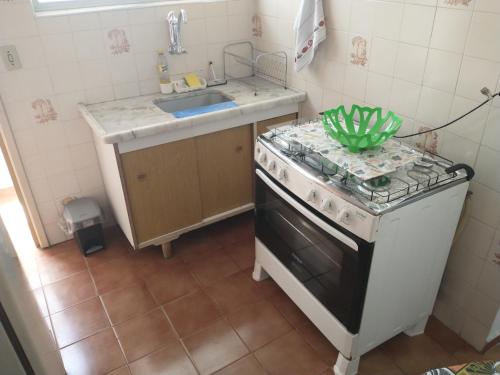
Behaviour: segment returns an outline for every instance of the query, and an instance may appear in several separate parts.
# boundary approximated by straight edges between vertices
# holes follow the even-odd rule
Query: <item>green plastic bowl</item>
[[[325,111],[322,117],[323,124],[326,131],[329,136],[347,147],[350,152],[357,153],[365,149],[373,148],[382,144],[394,135],[400,128],[402,124],[402,120],[390,111],[383,117],[381,107],[363,107],[356,105],[352,105],[351,110],[348,114],[343,104],[339,107]],[[359,122],[356,128],[354,118]]]

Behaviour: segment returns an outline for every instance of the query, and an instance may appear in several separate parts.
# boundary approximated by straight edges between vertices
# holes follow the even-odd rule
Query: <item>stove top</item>
[[[405,150],[410,149],[414,154],[414,158],[394,171],[366,180],[360,178],[339,165],[334,163],[319,152],[303,144],[300,139],[292,139],[287,136],[293,126],[287,125],[262,134],[259,138],[274,152],[280,154],[296,166],[342,195],[357,206],[377,214],[388,211],[412,198],[416,198],[420,195],[442,186],[465,178],[467,174],[460,170],[448,173],[447,169],[453,166],[453,162],[440,156],[418,150],[405,143],[397,141]],[[350,153],[345,149],[346,155]]]

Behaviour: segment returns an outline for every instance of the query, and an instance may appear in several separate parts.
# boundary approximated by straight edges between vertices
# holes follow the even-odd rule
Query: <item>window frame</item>
[[[170,5],[201,2],[216,2],[221,0],[65,0],[41,2],[38,0],[31,0],[35,15],[54,15],[68,13],[79,13],[113,9],[134,8],[138,8],[165,5]]]

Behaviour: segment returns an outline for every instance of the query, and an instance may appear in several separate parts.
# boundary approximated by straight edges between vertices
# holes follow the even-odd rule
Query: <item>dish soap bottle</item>
[[[163,50],[158,50],[158,57],[157,66],[160,83],[160,91],[165,94],[170,94],[173,90],[173,85],[170,80],[169,73],[169,69],[168,65],[167,58]]]

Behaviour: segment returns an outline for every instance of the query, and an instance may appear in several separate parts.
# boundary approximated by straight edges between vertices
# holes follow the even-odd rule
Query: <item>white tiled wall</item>
[[[484,85],[495,91],[500,90],[500,0],[324,0],[328,37],[318,50],[314,63],[297,75],[291,68],[289,79],[292,85],[307,90],[309,98],[302,111],[305,116],[314,116],[318,112],[341,104],[362,103],[382,106],[398,112],[405,119],[402,131],[407,133],[425,127],[435,127],[467,111],[485,98],[478,92]],[[500,253],[500,101],[498,97],[493,105],[489,105],[444,131],[414,141],[457,161],[469,163],[477,170],[477,176],[471,186],[473,194],[469,220],[464,232],[453,249],[436,306],[436,315],[457,332],[479,349],[483,346],[500,304],[500,267],[494,263]],[[286,49],[293,61],[294,34],[291,28],[300,0],[256,0],[262,27],[262,37],[256,40],[263,50]],[[367,61],[365,66],[352,63],[353,41],[358,36],[367,41]]]
[[[155,67],[157,49],[168,49],[168,29],[165,19],[169,9],[179,10],[180,6],[160,6],[53,17],[34,18],[29,0],[0,0],[0,45],[15,44],[23,66],[22,70],[8,72],[0,61],[0,94],[5,105],[18,148],[50,242],[54,244],[66,239],[56,224],[62,209],[61,200],[68,196],[91,196],[97,198],[109,215],[109,206],[102,181],[90,130],[78,113],[75,105],[80,102],[90,103],[158,92],[159,88]],[[196,71],[205,75],[209,60],[214,61],[220,75],[222,48],[228,42],[251,39],[251,19],[256,10],[254,0],[223,0],[218,2],[204,2],[184,4],[189,20],[183,27],[183,41],[188,53],[180,56],[169,56],[172,74]],[[43,111],[34,102],[43,99]],[[45,121],[35,118],[41,114]]]

